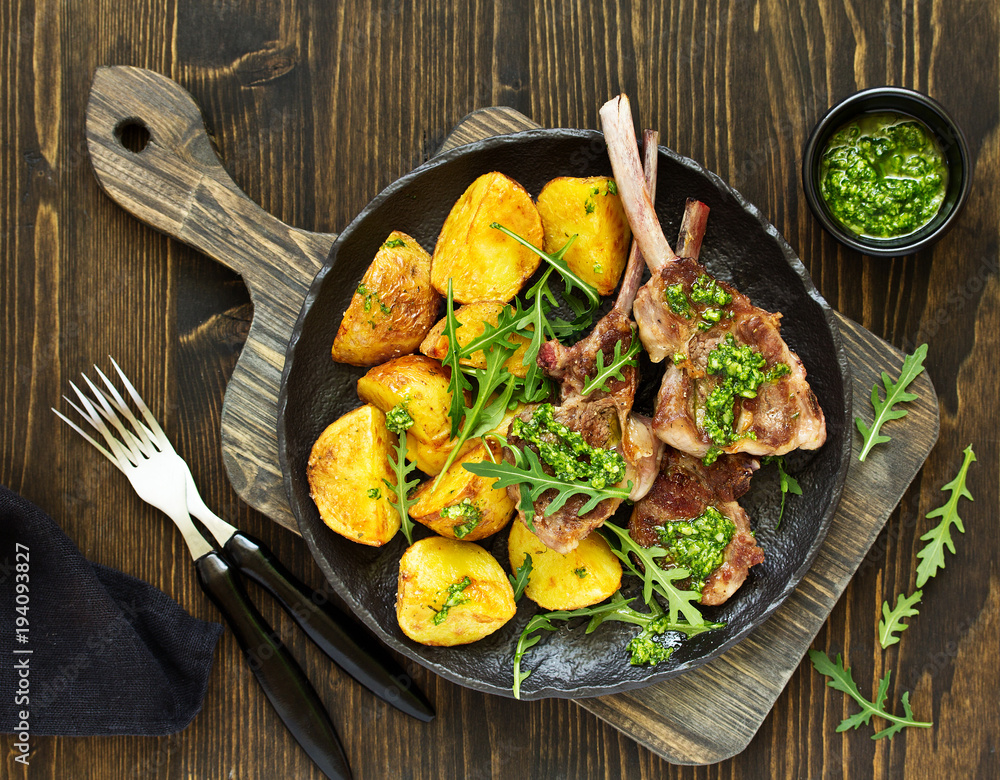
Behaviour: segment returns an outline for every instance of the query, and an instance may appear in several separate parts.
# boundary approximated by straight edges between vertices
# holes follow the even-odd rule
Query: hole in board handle
[[[124,148],[133,153],[138,154],[145,149],[151,137],[149,129],[141,119],[135,118],[128,118],[119,122],[114,129],[115,136]]]

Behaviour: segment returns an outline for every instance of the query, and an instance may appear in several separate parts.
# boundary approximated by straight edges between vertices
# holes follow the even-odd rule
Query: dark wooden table
[[[254,199],[285,222],[326,233],[341,228],[385,185],[428,158],[457,121],[477,107],[509,104],[544,126],[598,127],[598,105],[620,90],[631,94],[641,124],[660,128],[663,143],[702,162],[746,194],[796,247],[820,290],[835,308],[904,350],[929,342],[928,368],[940,397],[941,439],[813,645],[847,655],[863,692],[892,669],[891,703],[910,690],[915,713],[936,726],[873,743],[869,730],[839,734],[834,729],[856,707],[803,663],[747,751],[710,769],[674,768],[570,701],[518,702],[464,690],[409,663],[408,668],[440,712],[429,727],[411,721],[376,701],[328,662],[266,601],[264,615],[280,628],[333,712],[357,778],[808,777],[988,777],[1000,771],[998,524],[998,278],[1000,127],[1000,10],[995,3],[665,3],[428,3],[226,2],[138,0],[112,6],[92,0],[13,0],[0,11],[0,103],[3,107],[0,203],[3,327],[0,331],[0,481],[49,511],[90,559],[136,575],[163,589],[197,617],[217,619],[200,590],[180,535],[48,411],[74,377],[110,352],[129,366],[218,514],[265,540],[302,577],[318,587],[321,577],[301,539],[241,504],[227,482],[220,454],[219,419],[223,391],[250,324],[251,306],[238,276],[139,223],[99,192],[84,142],[84,106],[95,66],[133,64],[167,74],[195,95],[231,176]],[[972,196],[960,223],[934,248],[911,257],[876,261],[843,249],[822,231],[806,207],[800,183],[800,153],[811,126],[831,103],[860,88],[888,83],[921,89],[944,102],[965,130],[976,167]],[[13,762],[12,737],[3,737],[3,776],[41,778],[291,778],[320,777],[266,704],[228,632],[220,642],[204,709],[186,731],[166,738],[33,738],[29,772]],[[969,474],[975,502],[961,507],[966,530],[942,575],[925,588],[921,611],[896,647],[881,651],[875,633],[881,602],[912,590],[919,539],[970,441],[980,458]]]

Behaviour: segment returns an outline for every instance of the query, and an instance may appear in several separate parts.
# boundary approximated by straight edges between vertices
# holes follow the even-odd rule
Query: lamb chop
[[[597,375],[597,355],[602,354],[605,367],[614,359],[616,345],[621,344],[619,354],[624,354],[636,337],[631,319],[632,305],[642,277],[644,265],[639,248],[633,244],[616,301],[611,311],[601,319],[587,337],[568,347],[555,340],[548,341],[540,348],[537,361],[544,373],[559,383],[559,402],[552,410],[552,420],[579,434],[590,448],[619,451],[625,462],[625,475],[619,484],[633,483],[630,498],[637,499],[648,490],[656,476],[661,448],[652,433],[651,420],[630,414],[638,382],[637,366],[624,366],[620,379],[610,377],[602,387],[583,394],[586,380]],[[575,495],[556,512],[545,515],[555,491],[546,491],[534,503],[534,530],[539,539],[552,549],[562,553],[568,552],[618,509],[622,499],[607,498],[583,515],[579,513],[587,498]],[[657,137],[656,131],[646,131],[644,142],[646,167],[645,180],[651,189],[655,188]],[[537,446],[518,435],[515,425],[507,439],[509,444],[520,449]],[[517,416],[523,423],[531,423],[540,407],[530,407]],[[520,491],[516,485],[508,488],[515,501],[520,501]],[[546,434],[547,440],[556,443],[555,434]]]
[[[629,524],[629,535],[643,547],[662,546],[669,550],[671,539],[681,538],[691,547],[692,538],[700,545],[715,544],[706,555],[704,547],[694,548],[702,553],[692,571],[693,585],[702,591],[701,604],[718,605],[727,600],[745,581],[750,567],[764,561],[764,552],[756,543],[746,513],[735,500],[749,489],[750,477],[760,465],[756,459],[744,454],[722,456],[708,467],[696,458],[668,447],[657,478],[648,494],[635,505]],[[731,531],[731,536],[721,551],[721,562],[713,556],[722,542],[703,535],[690,537],[674,532],[675,528],[691,531],[693,518],[708,518],[701,523]],[[681,557],[676,565],[689,564]],[[698,563],[703,571],[696,571]]]
[[[653,363],[671,357],[659,391],[653,423],[656,436],[676,448],[711,461],[720,453],[744,452],[757,455],[782,455],[796,448],[817,449],[826,441],[824,414],[808,383],[802,362],[780,337],[780,315],[755,307],[748,298],[727,283],[714,279],[694,257],[679,257],[671,250],[654,212],[651,198],[642,181],[628,100],[623,94],[603,105],[600,114],[616,181],[634,236],[653,278],[637,293],[633,310],[643,344]],[[678,243],[682,253],[697,254],[708,208],[696,202],[688,205],[685,215],[689,237]]]

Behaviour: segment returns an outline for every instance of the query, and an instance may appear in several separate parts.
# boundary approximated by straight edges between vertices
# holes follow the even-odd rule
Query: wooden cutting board
[[[141,220],[190,245],[241,274],[250,291],[255,313],[248,338],[227,389],[222,411],[222,441],[225,464],[234,488],[245,502],[295,531],[277,459],[276,404],[286,345],[314,274],[323,264],[336,235],[307,232],[282,223],[248,199],[225,172],[208,137],[200,111],[187,91],[163,76],[135,67],[108,67],[96,71],[87,110],[87,142],[98,183],[110,197]],[[680,677],[633,692],[583,700],[579,704],[671,762],[693,764],[716,763],[743,750],[755,734],[808,647],[936,441],[939,424],[936,395],[928,377],[922,374],[912,387],[919,395],[904,419],[894,422],[893,446],[877,448],[864,464],[853,461],[836,515],[813,567],[777,612],[753,634],[718,659]],[[869,410],[869,391],[883,369],[898,374],[903,354],[852,321],[838,317],[852,371],[855,411]],[[514,109],[497,107],[471,113],[451,133],[439,152],[492,135],[539,127]],[[129,138],[149,136],[143,148],[122,145],[123,129]]]

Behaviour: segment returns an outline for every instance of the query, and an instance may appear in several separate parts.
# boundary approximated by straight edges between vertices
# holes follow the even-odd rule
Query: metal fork
[[[188,510],[188,484],[193,485],[187,465],[173,450],[159,425],[119,366],[112,361],[129,394],[142,414],[145,424],[138,420],[108,378],[97,368],[98,374],[107,386],[107,392],[97,387],[84,374],[84,379],[93,394],[93,400],[71,383],[81,406],[66,398],[67,402],[102,435],[110,451],[56,409],[52,410],[109,459],[125,474],[140,497],[169,516],[181,532],[193,558],[200,585],[226,619],[265,694],[289,730],[319,768],[331,779],[351,778],[351,773],[342,746],[327,712],[313,687],[297,663],[251,602],[227,560],[215,550],[195,528]],[[122,416],[131,424],[131,431],[122,423]],[[114,428],[117,438],[107,423]]]

